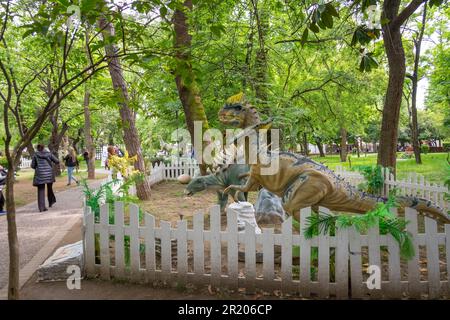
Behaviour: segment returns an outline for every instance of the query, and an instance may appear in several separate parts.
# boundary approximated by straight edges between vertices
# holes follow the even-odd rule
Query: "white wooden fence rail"
[[[383,194],[386,196],[395,188],[398,195],[413,195],[430,200],[439,206],[444,210],[450,210],[450,203],[445,200],[445,194],[450,192],[450,190],[445,186],[441,184],[428,182],[423,176],[418,176],[415,172],[409,173],[405,179],[396,179],[392,173],[385,169],[383,170],[384,182]],[[351,184],[355,186],[365,181],[365,179],[359,172],[346,170],[341,166],[337,166],[334,171]]]
[[[146,213],[140,216],[138,207],[117,202],[111,213],[107,205],[102,206],[98,217],[94,220],[94,216],[89,207],[85,207],[85,256],[87,275],[91,277],[98,275],[103,279],[119,278],[141,283],[163,280],[169,282],[203,284],[208,284],[236,289],[245,288],[246,292],[254,292],[257,288],[268,291],[277,290],[287,293],[297,293],[304,297],[317,296],[321,298],[332,296],[339,298],[394,298],[427,296],[429,299],[448,296],[450,289],[449,275],[450,271],[450,225],[446,225],[443,233],[438,232],[436,221],[425,217],[425,233],[418,233],[417,211],[406,209],[406,218],[411,221],[407,226],[413,236],[416,257],[406,263],[401,261],[398,243],[389,235],[380,235],[377,227],[370,229],[367,234],[360,234],[354,229],[337,229],[335,235],[322,235],[307,240],[302,233],[293,232],[291,217],[282,224],[282,233],[275,233],[274,229],[263,229],[262,234],[255,234],[253,226],[247,225],[245,231],[238,233],[236,212],[228,209],[226,226],[221,226],[220,206],[211,207],[209,214],[210,228],[204,229],[204,221],[207,216],[200,212],[194,215],[189,228],[187,219],[178,221],[176,228],[166,221],[160,221],[158,227],[156,218]],[[368,264],[381,267],[381,289],[370,289],[366,283]],[[301,210],[300,231],[304,228],[312,209],[306,208]],[[274,264],[275,246],[281,246],[281,267]],[[422,266],[423,258],[419,258],[419,247],[426,250],[426,270],[425,281]],[[292,259],[292,246],[300,246],[299,262]],[[245,262],[238,262],[238,250],[244,246]],[[256,250],[263,253],[263,263],[256,263]],[[312,248],[318,248],[318,261],[312,261]],[[114,217],[114,224],[109,223],[110,215]]]

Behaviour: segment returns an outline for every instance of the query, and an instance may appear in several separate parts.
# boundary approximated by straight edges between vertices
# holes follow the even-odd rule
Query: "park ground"
[[[156,287],[112,281],[104,281],[97,279],[87,279],[82,281],[80,290],[68,290],[65,282],[37,283],[35,271],[38,265],[54,252],[58,247],[81,240],[81,203],[82,191],[80,186],[66,186],[67,181],[66,173],[57,179],[55,186],[58,202],[56,206],[44,214],[36,213],[35,190],[31,183],[33,171],[29,169],[19,171],[16,194],[19,204],[18,215],[19,238],[21,249],[21,274],[25,276],[21,293],[23,299],[250,299],[267,299],[296,298],[287,296],[282,296],[280,292],[259,292],[247,296],[244,291],[217,290],[207,286],[196,288],[192,287],[176,288],[158,285]],[[189,221],[194,212],[205,211],[217,202],[215,192],[203,192],[190,197],[183,196],[184,187],[176,182],[166,182],[154,186],[152,200],[139,203],[147,212],[152,213],[159,220],[166,220],[174,223],[180,218],[179,213],[183,213]],[[424,164],[419,166],[414,163],[414,159],[402,160],[398,162],[398,173],[401,178],[409,172],[416,172],[423,175],[433,182],[442,182],[444,177],[449,173],[445,154],[428,154],[423,157]],[[0,217],[0,238],[4,245],[1,249],[2,263],[0,263],[0,299],[2,288],[6,284],[7,270],[7,262],[3,256],[7,254],[6,228],[6,217]],[[359,165],[372,165],[376,163],[376,155],[367,154],[360,157],[352,156],[351,160],[353,169]],[[349,169],[349,163],[340,163],[338,156],[328,156],[324,158],[314,158],[333,169],[339,164]],[[97,181],[91,182],[91,187],[96,187],[107,174],[101,169],[97,169]],[[77,177],[82,178],[86,176],[85,168],[81,167]],[[256,200],[256,193],[250,193],[250,201]]]

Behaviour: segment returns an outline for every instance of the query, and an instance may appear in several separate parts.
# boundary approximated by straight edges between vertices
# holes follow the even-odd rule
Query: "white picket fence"
[[[246,293],[253,293],[257,288],[268,291],[279,290],[285,293],[299,294],[303,297],[335,297],[339,299],[354,298],[448,298],[450,291],[450,225],[445,225],[444,233],[438,232],[436,220],[424,218],[425,233],[419,233],[418,225],[422,223],[413,209],[406,208],[406,217],[410,222],[407,227],[414,239],[413,243],[416,254],[414,258],[406,262],[401,259],[398,244],[391,235],[380,235],[377,227],[371,228],[364,236],[353,229],[337,229],[335,235],[322,235],[307,240],[302,233],[293,232],[291,217],[282,224],[281,233],[275,233],[274,229],[263,229],[262,234],[255,234],[254,227],[247,225],[245,231],[238,232],[236,211],[228,210],[226,224],[222,226],[219,206],[211,207],[209,214],[209,229],[204,227],[206,215],[199,213],[194,215],[189,228],[187,219],[177,221],[176,227],[165,221],[158,222],[152,215],[145,213],[139,221],[139,208],[135,205],[116,202],[114,209],[114,224],[109,224],[109,209],[106,204],[101,207],[98,223],[94,223],[94,216],[89,207],[85,207],[84,231],[85,264],[87,276],[94,277],[98,275],[103,279],[122,279],[140,283],[153,283],[156,279],[180,285],[189,283],[234,289],[245,288]],[[381,271],[381,288],[371,290],[366,282],[369,275],[366,270],[369,265],[378,266]],[[310,208],[301,209],[300,231],[304,229],[311,212]],[[281,265],[274,264],[275,254],[274,246],[281,246]],[[292,258],[292,246],[300,246],[299,262]],[[238,255],[239,247],[245,252],[245,262],[239,262]],[[318,258],[314,263],[311,253],[312,248],[318,248]],[[256,251],[263,253],[263,263],[256,263]],[[426,253],[419,254],[419,248],[425,247]],[[422,266],[426,260],[426,276]],[[320,208],[324,213],[328,209]]]
[[[186,174],[192,177],[196,175],[199,170],[198,165],[195,159],[187,158],[174,158],[169,164],[165,164],[161,162],[160,164],[156,164],[152,167],[151,172],[149,179],[151,185],[166,180],[175,180],[182,174]]]
[[[23,169],[28,168],[32,167],[31,166],[31,164],[32,160],[27,158],[22,157],[21,160],[20,165],[19,163],[19,168]]]
[[[413,195],[430,200],[439,206],[444,210],[450,210],[450,203],[445,200],[445,194],[450,192],[450,190],[444,185],[427,181],[423,176],[419,176],[414,172],[408,174],[407,178],[403,179],[396,179],[392,173],[385,169],[383,170],[384,182],[383,195],[386,196],[395,188],[398,195]],[[334,171],[351,184],[355,186],[361,183],[365,182],[365,178],[357,171],[347,171],[341,166],[337,166]]]

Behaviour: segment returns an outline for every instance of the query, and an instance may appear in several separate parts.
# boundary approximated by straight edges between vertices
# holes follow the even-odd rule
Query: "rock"
[[[188,184],[190,182],[191,178],[190,176],[186,174],[184,174],[180,175],[177,179],[181,184]]]
[[[256,220],[258,224],[280,224],[286,219],[286,214],[282,206],[281,198],[272,193],[265,189],[261,189],[258,194],[257,200],[255,204]]]
[[[261,231],[261,230],[258,225],[255,218],[255,211],[253,205],[249,202],[235,202],[231,204],[228,207],[238,212],[237,220],[238,226],[238,231],[244,231],[245,229],[245,224],[247,223],[255,227],[255,233],[260,235]]]
[[[64,246],[57,249],[54,254],[47,259],[38,269],[37,272],[38,281],[65,281],[71,274],[67,272],[67,268],[74,265],[79,267],[82,273],[84,263],[83,256],[83,245],[82,241],[80,241],[75,243]]]

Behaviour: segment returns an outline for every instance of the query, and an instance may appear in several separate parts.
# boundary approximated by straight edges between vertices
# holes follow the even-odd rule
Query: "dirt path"
[[[38,212],[36,201],[26,205],[17,209],[17,214],[16,218],[18,231],[20,256],[20,269],[21,267],[20,282],[23,284],[33,273],[39,264],[40,264],[49,256],[71,228],[82,219],[82,188],[74,186],[68,190],[60,192],[56,192],[57,203],[47,211],[42,213]],[[0,216],[0,298],[4,293],[7,282],[9,263],[6,216]],[[90,185],[95,187],[100,185],[101,181],[94,181]]]

